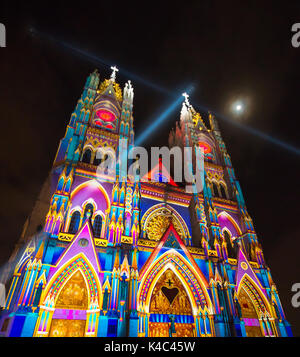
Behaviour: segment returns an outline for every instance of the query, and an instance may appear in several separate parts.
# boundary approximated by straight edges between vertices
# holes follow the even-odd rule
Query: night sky
[[[300,336],[300,308],[296,309],[291,306],[291,285],[300,281],[300,256],[299,199],[299,155],[260,138],[233,124],[237,121],[299,148],[300,109],[299,104],[300,80],[300,49],[291,46],[291,26],[300,20],[300,4],[295,1],[276,2],[272,1],[189,1],[141,2],[131,7],[129,1],[102,5],[104,1],[62,4],[40,5],[3,5],[0,21],[7,27],[7,48],[0,48],[1,171],[0,240],[0,264],[5,263],[19,237],[26,218],[29,214],[53,162],[59,141],[63,136],[71,114],[81,94],[85,79],[97,67],[103,80],[110,75],[109,66],[116,65],[121,69],[116,80],[123,86],[127,79],[131,79],[135,89],[134,108],[134,121],[136,137],[162,112],[175,100],[169,93],[178,95],[191,84],[196,88],[189,99],[196,109],[208,108],[233,120],[219,120],[222,134],[241,185],[249,212],[252,218],[268,264],[278,288],[283,305],[294,334]],[[179,107],[147,141],[145,145],[166,146],[169,131],[179,119]],[[247,99],[248,107],[242,118],[233,118],[228,108],[235,98]]]

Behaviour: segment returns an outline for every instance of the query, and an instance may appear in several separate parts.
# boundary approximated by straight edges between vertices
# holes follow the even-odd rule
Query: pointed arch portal
[[[36,325],[36,336],[63,337],[74,337],[95,336],[97,329],[99,311],[102,301],[101,285],[98,276],[89,261],[84,255],[80,253],[67,262],[53,275],[45,289],[42,299],[43,305],[40,307],[39,318]]]
[[[167,337],[171,334],[176,334],[177,337],[191,337],[195,336],[195,328],[192,308],[188,293],[179,279],[170,267],[168,268],[159,278],[153,290],[150,301],[150,310],[149,333],[149,337]]]
[[[240,292],[238,298],[241,309],[241,312],[243,320],[244,320],[246,333],[248,337],[262,337],[263,335],[261,330],[257,312],[254,304],[244,287],[240,289]]]
[[[156,240],[160,240],[165,231],[168,227],[171,220],[175,226],[177,233],[182,237],[183,241],[187,241],[190,237],[189,230],[184,220],[178,212],[174,208],[167,204],[157,204],[146,211],[142,218],[141,223],[141,227],[143,227],[143,231],[147,233],[149,239]]]
[[[49,337],[82,337],[85,335],[86,315],[86,311],[88,308],[88,291],[84,276],[79,268],[69,279],[62,289],[60,291],[57,298],[55,306],[55,311],[51,323]],[[65,313],[66,310],[73,311],[69,314]]]
[[[245,325],[245,330],[247,337],[255,337],[274,336],[276,329],[274,325],[274,319],[272,316],[272,311],[268,302],[263,294],[260,290],[256,283],[255,283],[246,273],[240,282],[237,294],[240,310],[241,317]]]

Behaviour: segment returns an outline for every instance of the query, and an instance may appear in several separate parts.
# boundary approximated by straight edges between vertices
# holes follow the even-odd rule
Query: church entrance
[[[149,325],[149,337],[170,337],[170,335],[171,323],[156,323],[150,322]],[[175,323],[175,333],[171,333],[172,337],[194,337],[194,324],[183,323]]]
[[[149,337],[167,337],[171,336],[176,337],[191,337],[195,336],[195,327],[191,304],[184,286],[176,275],[172,270],[168,269],[161,276],[154,287],[150,302],[150,310],[149,333]]]
[[[86,319],[86,311],[88,308],[88,294],[84,277],[79,269],[69,280],[62,289],[57,299],[50,329],[49,337],[84,337],[85,333]]]
[[[246,333],[248,337],[262,337],[264,336],[261,330],[260,324],[255,307],[252,301],[247,293],[243,287],[241,290],[238,298],[241,309],[242,317],[245,324]]]

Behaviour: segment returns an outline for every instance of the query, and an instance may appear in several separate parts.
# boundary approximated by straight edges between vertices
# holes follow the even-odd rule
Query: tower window
[[[211,152],[212,150],[208,143],[204,142],[199,142],[199,147],[203,150],[204,154],[212,153]]]
[[[93,162],[94,165],[98,166],[101,162],[102,161],[101,158],[97,158],[96,155]]]
[[[231,238],[231,237],[227,230],[224,230],[223,232],[223,236],[225,240],[227,248],[228,256],[230,258],[235,258],[235,252],[236,248],[233,244]]]
[[[72,215],[70,223],[68,232],[72,234],[74,234],[78,231],[80,220],[80,216],[81,216],[79,211],[75,211]]]
[[[101,235],[102,223],[102,219],[101,215],[97,215],[94,220],[93,229],[95,238],[96,237],[100,237]]]
[[[224,230],[223,235],[227,244],[231,245],[231,240],[230,235],[227,230]]]
[[[226,198],[227,198],[227,197],[224,185],[221,184],[220,187],[221,197]]]
[[[82,157],[82,162],[86,163],[90,163],[91,161],[91,150],[89,149],[87,149],[84,153]]]
[[[103,161],[102,161],[105,165],[104,174],[108,174],[108,170],[111,166],[111,157],[109,155],[105,154],[104,157]]]
[[[106,162],[107,160],[108,166],[110,162],[110,158],[106,153],[103,158],[103,162]]]
[[[216,183],[214,181],[212,184],[213,191],[213,195],[216,197],[218,197],[219,196],[218,187]]]
[[[84,223],[86,219],[91,217],[93,214],[94,207],[93,206],[91,203],[88,203],[85,207],[83,219],[83,221]]]
[[[100,148],[96,152],[94,159],[93,164],[98,166],[99,165],[106,161],[108,157],[108,155],[103,153]]]

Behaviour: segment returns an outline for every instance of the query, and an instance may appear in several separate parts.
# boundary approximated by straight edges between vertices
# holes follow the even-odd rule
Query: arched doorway
[[[55,310],[50,327],[49,337],[82,337],[85,335],[86,315],[86,311],[88,308],[88,292],[84,276],[79,268],[71,277],[59,293],[55,306]]]
[[[58,268],[49,280],[42,294],[38,320],[37,321],[34,334],[35,337],[43,336],[44,337],[52,336],[63,337],[72,336],[76,337],[83,336],[92,337],[97,335],[99,310],[102,305],[101,282],[100,284],[99,277],[91,263],[83,253],[79,254],[68,259],[64,264],[58,263]],[[87,239],[83,238],[78,240],[81,245],[86,243]],[[76,329],[70,328],[71,325],[76,326]],[[61,259],[66,258],[62,255]],[[63,320],[70,320],[69,322]]]
[[[191,337],[195,336],[195,330],[194,319],[192,311],[192,307],[187,292],[177,276],[171,269],[167,269],[158,280],[153,290],[150,303],[149,337],[167,337],[171,336],[182,337]]]
[[[174,337],[183,335],[202,336],[214,336],[213,312],[213,308],[211,300],[207,290],[208,283],[200,269],[196,269],[190,262],[192,258],[188,262],[176,249],[170,249],[161,255],[156,259],[146,262],[140,272],[139,279],[140,284],[137,296],[139,322],[138,325],[138,337],[150,336],[150,322],[152,336],[160,333],[164,334],[167,332],[154,332],[153,327],[163,327],[164,331],[167,325],[153,325],[153,323],[161,323],[168,324],[168,329],[174,322],[175,330]],[[153,302],[153,297],[161,291],[159,295],[168,300],[169,306],[171,314],[166,313],[165,307],[161,310],[157,310]],[[161,288],[164,286],[168,289],[178,288],[173,291],[174,296],[167,297],[168,291]],[[179,310],[176,301],[180,296],[179,306]],[[181,332],[181,327],[186,329]],[[174,297],[174,302],[170,301]],[[173,279],[169,281],[168,277]],[[182,304],[185,299],[186,303]]]
[[[256,310],[255,306],[247,292],[244,287],[242,287],[239,294],[238,299],[240,305],[242,318],[245,324],[245,326],[247,337],[263,337],[264,335],[262,332],[259,320],[259,317]]]

